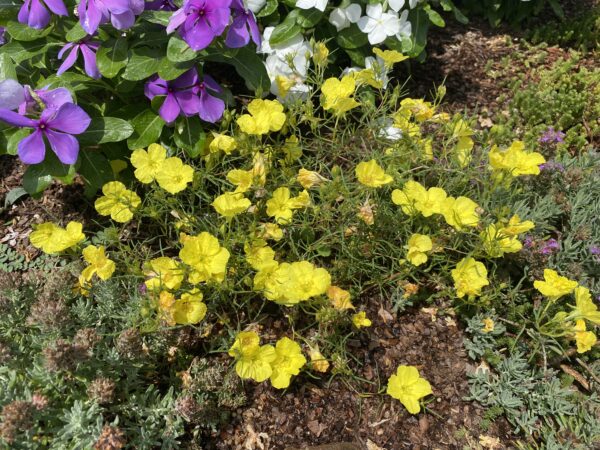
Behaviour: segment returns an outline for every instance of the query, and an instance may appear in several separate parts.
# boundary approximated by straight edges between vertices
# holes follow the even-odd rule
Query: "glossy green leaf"
[[[133,134],[134,130],[131,124],[127,121],[119,118],[111,117],[94,117],[91,122],[87,130],[83,133],[77,136],[81,145],[97,145],[106,143],[123,141],[128,138]]]
[[[97,63],[100,73],[107,78],[114,78],[128,63],[128,45],[126,40],[122,37],[115,40],[111,40],[102,44],[102,45],[97,52]]]
[[[134,129],[134,134],[127,140],[128,147],[133,150],[140,148],[144,148],[153,143],[157,142],[160,136],[165,123],[163,119],[150,110],[145,110],[130,121]]]

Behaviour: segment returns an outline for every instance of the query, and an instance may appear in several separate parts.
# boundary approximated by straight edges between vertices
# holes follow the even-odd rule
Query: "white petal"
[[[405,0],[389,0],[388,2],[391,9],[397,12],[404,6]]]
[[[343,10],[339,8],[335,8],[331,13],[329,17],[329,22],[336,27],[337,31],[347,28],[350,24]]]
[[[298,8],[305,9],[309,9],[314,7],[315,5],[315,1],[317,0],[297,0],[296,3],[296,7]]]
[[[367,16],[377,20],[380,19],[383,13],[383,6],[380,4],[368,4],[366,10]]]
[[[362,16],[359,20],[357,24],[360,30],[364,33],[369,33],[376,27],[377,23],[376,21],[366,16]]]
[[[326,8],[328,3],[328,0],[316,0],[315,4],[315,8],[323,12]]]
[[[345,10],[345,14],[348,20],[352,23],[357,23],[361,16],[361,6],[358,4],[350,4]]]
[[[394,15],[390,14],[384,14],[384,19],[383,17],[384,22],[382,23],[382,27],[387,36],[392,36],[400,31],[400,21],[398,17]]]
[[[373,29],[368,35],[368,39],[371,45],[376,45],[381,43],[385,40],[387,36],[385,31],[384,31],[383,27],[379,26]]]

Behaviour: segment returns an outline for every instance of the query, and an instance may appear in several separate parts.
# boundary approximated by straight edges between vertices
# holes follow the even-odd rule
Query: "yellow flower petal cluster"
[[[457,265],[456,268],[451,271],[452,279],[453,277],[457,297],[461,298],[466,295],[470,297],[479,296],[483,287],[489,285],[489,282],[487,278],[487,270],[482,262],[477,261],[471,257],[463,258]]]
[[[173,306],[173,318],[175,323],[178,324],[185,325],[196,324],[203,320],[207,312],[207,308],[206,304],[202,302],[203,296],[201,292],[197,289],[192,289],[192,290],[183,294],[180,299],[176,300]]]
[[[574,334],[574,338],[576,342],[577,350],[578,353],[584,353],[592,349],[592,347],[597,343],[597,338],[595,334],[590,331],[586,331],[586,325],[584,320],[577,320],[574,329],[573,327]]]
[[[276,100],[269,100],[255,99],[247,107],[249,114],[244,114],[237,119],[237,124],[242,132],[253,135],[262,135],[281,130],[287,117],[283,111],[283,105]]]
[[[424,264],[428,260],[427,252],[432,251],[433,245],[431,238],[429,236],[420,234],[414,234],[409,238],[408,245],[408,250],[407,259],[412,265],[417,266]]]
[[[352,97],[356,88],[356,82],[354,76],[346,75],[340,80],[334,77],[325,80],[321,88],[322,95],[321,102],[324,109],[333,111],[337,115],[341,115],[361,104]]]
[[[189,236],[182,233],[180,236],[180,241],[184,247],[179,251],[179,256],[184,263],[191,267],[192,270],[188,279],[190,283],[195,284],[212,281],[220,283],[224,280],[226,272],[227,265],[230,255],[229,251],[225,248],[221,247],[217,238],[207,232],[203,232],[196,236]]]
[[[493,146],[489,153],[489,159],[490,165],[493,170],[500,171],[514,177],[525,175],[537,175],[541,172],[538,166],[546,162],[545,158],[540,153],[532,152],[526,152],[524,142],[520,141],[514,141],[509,148],[503,151],[496,146]]]
[[[372,321],[366,317],[366,312],[362,311],[357,313],[352,316],[352,322],[356,328],[369,327],[372,325]]]
[[[453,124],[452,139],[457,141],[454,150],[455,155],[461,167],[466,167],[471,160],[472,150],[474,146],[474,142],[472,138],[474,131],[463,119],[459,119]]]
[[[386,393],[401,402],[406,408],[409,413],[416,414],[420,412],[420,407],[419,400],[428,395],[432,394],[432,389],[430,384],[425,378],[421,377],[417,368],[413,366],[406,366],[402,365],[397,368],[397,372],[389,378]]]
[[[244,197],[244,195],[240,192],[227,192],[215,198],[211,204],[218,214],[227,218],[231,218],[244,212],[247,211],[251,204],[250,200]]]
[[[534,281],[534,287],[543,295],[547,297],[551,300],[555,300],[565,295],[572,293],[579,283],[562,276],[560,276],[554,269],[544,269],[544,281],[538,280]]]
[[[449,197],[444,201],[442,213],[446,222],[457,230],[463,230],[467,227],[476,227],[479,223],[479,215],[477,211],[479,207],[474,201],[466,197],[460,197],[455,198]]]
[[[400,105],[400,109],[397,114],[401,114],[406,119],[413,117],[419,122],[423,122],[430,119],[434,116],[435,112],[435,108],[432,104],[421,99],[406,98],[401,101]]]
[[[209,151],[212,153],[217,153],[221,151],[228,155],[232,153],[237,147],[236,141],[233,137],[218,133],[213,132],[213,138],[209,145]]]
[[[271,239],[275,241],[280,241],[283,237],[283,230],[277,224],[269,223],[264,223],[259,225],[259,233],[258,237],[264,239]]]
[[[30,244],[48,254],[56,254],[76,245],[86,239],[82,231],[83,226],[80,222],[70,221],[64,229],[50,222],[47,222],[34,226],[34,230],[29,236]]]
[[[404,61],[410,57],[406,56],[399,52],[394,50],[382,50],[378,48],[374,48],[372,52],[382,60],[386,69],[391,69],[395,64]]]
[[[591,294],[588,288],[581,286],[577,286],[574,290],[576,304],[575,309],[578,316],[591,322],[597,325],[600,325],[600,311],[598,311],[598,307],[592,299]]]
[[[227,175],[227,180],[236,186],[235,192],[239,192],[243,193],[248,191],[252,186],[259,187],[263,187],[266,182],[266,175],[267,171],[266,167],[268,163],[263,153],[258,152],[254,156],[253,160],[254,160],[253,168],[249,170],[235,169],[229,171]]]
[[[519,216],[515,215],[506,223],[502,223],[490,224],[480,235],[486,253],[493,258],[501,257],[506,253],[514,253],[520,251],[522,247],[521,243],[518,239],[518,235],[530,230],[536,225],[531,221],[521,221]]]
[[[321,176],[318,172],[312,171],[307,170],[303,168],[300,168],[296,179],[301,186],[305,189],[309,189],[315,186],[318,186],[327,180],[325,177]]]
[[[143,149],[137,149],[132,152],[130,159],[131,163],[136,169],[134,173],[135,177],[142,183],[147,184],[155,180],[157,175],[161,170],[167,156],[167,152],[165,148],[158,144],[151,144],[147,151]]]
[[[192,167],[186,164],[178,157],[170,157],[164,161],[160,170],[155,177],[160,187],[171,194],[176,194],[186,189],[188,183],[192,182],[194,174],[194,171]]]
[[[109,259],[105,254],[105,246],[100,246],[88,245],[82,252],[83,258],[89,265],[83,270],[81,275],[85,281],[89,282],[95,273],[101,280],[106,280],[111,277],[115,270],[115,262]]]
[[[482,320],[483,324],[482,332],[485,333],[489,333],[495,330],[495,325],[494,321],[490,318],[489,317]]]
[[[292,375],[298,375],[301,368],[305,365],[307,361],[301,351],[300,345],[287,337],[283,337],[275,344],[275,350],[276,358],[271,362],[272,372],[270,378],[271,384],[278,389],[283,389],[289,386]]]
[[[258,382],[262,382],[271,377],[273,371],[271,364],[277,357],[274,347],[270,345],[266,345],[260,346],[260,339],[256,332],[252,331],[247,331],[238,333],[233,344],[227,353],[236,359],[235,370],[239,377],[243,379],[251,379]]]
[[[369,187],[378,188],[393,181],[393,177],[385,173],[384,169],[373,159],[367,162],[361,162],[356,166],[355,171],[356,176],[359,182],[364,185]]]
[[[136,193],[126,188],[124,184],[118,181],[113,181],[105,184],[102,188],[103,195],[95,201],[95,208],[98,213],[105,216],[109,216],[117,222],[124,223],[132,219],[133,213],[141,204],[141,199]]]
[[[350,292],[341,288],[333,285],[328,288],[326,292],[327,296],[331,303],[334,308],[341,311],[355,308],[351,301],[351,296]]]
[[[179,289],[184,278],[184,270],[176,260],[168,257],[161,257],[150,260],[146,265],[144,269],[144,274],[147,278],[145,282],[146,287],[151,291],[157,291],[166,289],[173,290]]]
[[[272,196],[266,203],[268,216],[273,217],[278,224],[284,224],[289,223],[293,215],[293,211],[296,209],[300,209],[310,205],[310,198],[307,191],[305,190],[296,197],[291,197],[291,191],[286,187],[280,187],[273,192]]]
[[[309,355],[311,362],[312,369],[318,372],[325,373],[330,368],[330,364],[327,360],[319,350],[318,346],[314,348],[311,347],[309,351]]]

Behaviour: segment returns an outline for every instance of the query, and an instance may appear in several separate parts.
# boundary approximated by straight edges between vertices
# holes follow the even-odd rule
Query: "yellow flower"
[[[341,311],[355,308],[351,302],[351,293],[337,286],[330,286],[326,292],[327,296],[331,303],[334,308]]]
[[[176,300],[172,307],[173,311],[173,320],[178,324],[186,325],[199,323],[205,317],[207,310],[206,304],[202,302],[203,296],[201,292],[197,289],[192,289],[191,291],[183,294],[180,299]]]
[[[372,321],[366,317],[366,312],[362,311],[357,313],[352,316],[352,321],[354,325],[355,326],[360,329],[360,328],[365,327],[369,327],[372,325]]]
[[[78,276],[78,280],[73,289],[73,293],[83,295],[81,296],[87,297],[89,296],[90,290],[92,287],[91,283],[85,280],[85,279],[81,274]]]
[[[141,204],[141,199],[136,193],[126,188],[124,184],[118,181],[113,181],[105,184],[102,188],[102,193],[105,195],[95,200],[95,208],[100,215],[109,216],[117,222],[124,223],[132,219],[133,213]]]
[[[285,98],[289,92],[291,88],[296,85],[296,81],[292,78],[281,75],[275,75],[275,85],[276,83],[278,97]]]
[[[279,264],[265,281],[264,286],[264,294],[267,299],[274,301],[279,304],[290,306],[313,297],[324,294],[331,284],[331,277],[327,270],[321,268],[317,268],[311,263],[307,261],[301,261],[299,262]]]
[[[393,181],[392,176],[386,174],[383,168],[373,159],[367,162],[360,162],[355,169],[356,176],[359,182],[364,185],[369,187],[378,188]]]
[[[278,389],[283,389],[289,386],[292,375],[298,375],[300,370],[306,363],[306,359],[302,354],[300,345],[287,337],[283,337],[276,343],[275,350],[276,357],[271,364],[272,369],[272,373],[270,377],[271,384]]]
[[[432,250],[433,246],[432,239],[428,236],[420,234],[413,234],[410,238],[408,244],[408,250],[407,259],[412,265],[417,266],[424,264],[427,260],[427,252]]]
[[[68,223],[64,229],[50,222],[47,222],[34,226],[34,230],[29,236],[30,243],[35,247],[41,249],[44,253],[53,254],[61,252],[85,240],[85,236],[82,231],[83,227],[81,223],[72,221]]]
[[[267,215],[270,217],[274,217],[276,222],[280,224],[288,223],[292,219],[294,209],[302,208],[310,204],[310,199],[307,191],[303,191],[298,197],[291,197],[290,190],[286,187],[280,187],[274,191],[271,198],[266,202],[267,210]]]
[[[445,200],[441,210],[447,224],[453,227],[458,231],[462,230],[466,227],[476,227],[479,222],[479,215],[476,210],[479,206],[475,202],[466,197],[460,197],[457,198],[449,197]]]
[[[522,245],[516,236],[508,234],[500,224],[490,224],[480,235],[485,251],[489,256],[494,258],[501,257],[506,253],[515,253],[521,251]]]
[[[350,76],[345,76],[340,80],[333,78],[326,79],[321,88],[322,95],[321,104],[325,110],[333,110],[335,114],[343,114],[359,105],[359,104],[355,99],[350,97],[355,93],[356,83],[354,77]]]
[[[586,325],[584,320],[577,320],[574,328],[573,329],[575,332],[574,337],[576,341],[577,349],[577,353],[584,353],[590,350],[596,343],[597,339],[595,334],[590,331],[586,331]]]
[[[235,367],[236,372],[241,379],[252,379],[258,382],[266,381],[272,374],[273,370],[271,364],[277,357],[275,350],[272,345],[259,345],[260,339],[256,332],[250,331],[238,333],[233,344],[227,353],[237,360]]]
[[[188,236],[184,234],[180,235],[180,240],[183,244],[183,248],[180,250],[179,255],[182,261],[193,269],[189,277],[190,283],[195,284],[211,281],[222,282],[225,276],[226,268],[230,255],[229,251],[223,247],[221,247],[217,238],[207,232],[203,232],[196,236]]]
[[[115,262],[106,257],[105,252],[105,247],[101,246],[97,247],[89,244],[82,252],[83,258],[90,265],[82,271],[82,275],[85,281],[90,281],[95,273],[101,280],[106,280],[111,277],[115,269]]]
[[[415,215],[418,211],[416,207],[417,202],[421,201],[422,205],[422,199],[427,196],[427,189],[419,183],[413,180],[409,180],[403,186],[402,190],[396,189],[392,191],[392,202],[397,205],[399,205],[404,213],[408,215]]]
[[[322,354],[317,347],[313,348],[311,347],[309,350],[309,356],[311,361],[312,369],[318,372],[324,373],[328,370],[330,365],[326,358]]]
[[[580,316],[585,319],[597,325],[600,325],[600,312],[592,299],[590,291],[586,288],[582,286],[575,287],[574,293],[576,302],[576,309]]]
[[[329,50],[324,42],[316,42],[313,46],[313,54],[312,59],[316,66],[321,66],[326,67],[328,63]]]
[[[470,257],[462,259],[457,265],[456,268],[451,271],[451,274],[455,284],[456,293],[458,298],[463,298],[466,294],[470,297],[480,295],[482,287],[489,285],[489,282],[487,278],[487,270],[483,264]]]
[[[213,138],[209,145],[209,149],[211,153],[217,153],[221,151],[228,155],[232,153],[237,147],[237,143],[233,137],[218,133],[213,132]]]
[[[394,50],[382,50],[378,48],[374,48],[373,53],[384,61],[384,65],[386,69],[392,69],[393,65],[409,58],[401,53]]]
[[[317,186],[328,180],[322,176],[317,172],[313,171],[309,171],[303,168],[300,168],[296,179],[300,185],[301,184],[303,188],[308,189],[312,188],[313,186]]]
[[[567,278],[559,275],[555,270],[549,269],[544,269],[544,281],[538,280],[534,281],[534,287],[543,295],[552,300],[555,300],[574,291],[578,284],[576,281],[570,280]]]
[[[432,389],[430,384],[426,379],[421,377],[417,368],[413,366],[406,366],[402,365],[397,368],[396,373],[389,378],[386,393],[398,400],[405,406],[409,413],[416,414],[420,412],[420,407],[419,400],[428,395],[432,394]]]
[[[260,237],[264,239],[271,239],[277,241],[281,240],[283,237],[283,230],[276,224],[268,223],[260,224]]]
[[[535,224],[531,221],[521,221],[518,215],[515,215],[509,219],[508,224],[503,227],[503,231],[506,235],[511,236],[516,236],[520,234],[524,233],[534,228]]]
[[[260,271],[278,265],[274,258],[275,256],[275,252],[271,247],[267,246],[265,241],[260,240],[256,240],[245,244],[244,247],[246,258],[246,262],[255,270]]]
[[[401,101],[400,106],[400,111],[406,111],[410,113],[418,122],[422,122],[427,120],[431,118],[435,113],[435,109],[430,102],[427,102],[421,99],[406,98]]]
[[[183,280],[183,271],[178,262],[171,258],[165,257],[160,257],[152,260],[148,263],[144,269],[144,273],[146,277],[149,277],[145,282],[146,287],[152,291],[156,291],[164,289],[178,290]]]
[[[162,168],[163,163],[165,162],[167,153],[165,148],[158,144],[151,144],[146,152],[144,149],[138,149],[133,151],[130,158],[131,163],[136,169],[134,173],[135,177],[141,182],[146,184],[152,182]]]
[[[489,153],[489,157],[490,165],[493,169],[505,171],[510,175],[514,177],[524,175],[538,175],[540,172],[539,166],[547,161],[541,154],[534,152],[529,153],[524,151],[526,145],[521,141],[515,141],[509,148],[503,151],[499,150],[497,146],[493,146]]]
[[[443,188],[436,187],[432,187],[426,190],[428,191],[420,190],[416,190],[414,200],[415,200],[414,207],[425,217],[429,217],[434,214],[442,214],[447,197],[447,195]]]
[[[161,188],[172,194],[175,194],[184,190],[193,179],[194,171],[192,167],[183,163],[181,159],[177,157],[171,157],[164,161],[160,170],[156,176],[156,180]]]
[[[466,167],[471,160],[472,152],[474,145],[474,140],[470,137],[460,137],[457,142],[454,150],[457,159],[461,167]]]
[[[225,217],[230,218],[247,211],[251,204],[250,200],[244,197],[243,193],[237,192],[227,192],[215,198],[211,204],[219,214]]]
[[[261,135],[281,130],[285,122],[286,118],[285,113],[283,113],[283,105],[275,100],[269,100],[255,99],[249,104],[247,109],[250,114],[244,114],[237,119],[237,123],[243,133],[255,135]]]
[[[490,318],[487,318],[483,319],[483,330],[482,328],[483,333],[488,333],[494,331],[495,325],[494,321]]]
[[[158,304],[158,310],[160,319],[164,321],[167,325],[171,326],[175,325],[175,321],[173,317],[173,307],[176,301],[175,296],[171,293],[167,291],[161,291],[159,295]]]

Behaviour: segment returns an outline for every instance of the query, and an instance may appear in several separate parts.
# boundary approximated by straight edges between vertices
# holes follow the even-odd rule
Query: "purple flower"
[[[153,0],[145,4],[145,10],[154,11],[174,11],[178,9],[177,5],[171,0]]]
[[[159,115],[168,123],[173,122],[182,112],[187,116],[192,116],[199,113],[200,104],[198,96],[194,93],[193,88],[198,82],[198,74],[195,68],[189,70],[174,80],[167,81],[155,75],[145,84],[145,96],[151,100],[156,96],[167,96],[159,111]]]
[[[200,105],[199,110],[199,117],[206,122],[214,123],[222,118],[225,107],[225,103],[222,99],[210,94],[219,93],[223,90],[210,75],[205,75],[203,81],[195,85],[193,90],[195,94],[199,96],[199,101]]]
[[[242,1],[242,0],[232,0],[233,17],[234,17],[228,32],[225,42],[228,47],[233,48],[239,48],[248,44],[251,38],[256,45],[260,47],[261,37],[256,20],[252,11],[246,9]]]
[[[551,254],[560,249],[560,245],[556,239],[552,238],[548,240],[541,243],[541,246],[539,250],[539,253],[543,255],[547,255]]]
[[[185,41],[193,50],[198,51],[208,47],[216,36],[220,36],[228,25],[231,13],[230,8],[231,0],[185,0],[183,7],[172,15],[167,28],[167,33],[171,33],[177,28],[181,36]]]
[[[547,162],[539,165],[540,170],[543,171],[555,171],[564,172],[565,168],[562,164],[554,161],[549,161]]]
[[[589,250],[592,255],[596,256],[600,255],[600,246],[593,245],[589,247]]]
[[[23,86],[19,84],[16,80],[11,79],[7,79],[0,82],[0,107],[5,109],[14,110],[18,108],[20,104],[25,101],[25,90]]]
[[[83,56],[85,71],[88,76],[95,79],[102,78],[96,63],[96,52],[101,44],[94,42],[90,42],[87,38],[77,43],[68,43],[62,48],[58,54],[58,58],[62,59],[66,52],[71,50],[57,71],[57,75],[61,75],[66,71],[73,66],[77,59],[80,50]]]
[[[68,12],[62,0],[40,0],[25,0],[25,1],[18,14],[18,21],[33,28],[40,29],[44,28],[49,24],[51,17],[48,9],[53,13],[62,16],[68,16]]]
[[[73,99],[70,92],[65,88],[59,88],[50,90],[42,89],[32,91],[29,86],[25,86],[24,93],[25,100],[19,105],[18,111],[20,115],[33,114],[39,114],[46,108],[56,110],[65,103],[73,103]],[[43,104],[43,105],[38,104],[38,100]]]
[[[57,110],[48,108],[43,111],[40,118],[35,120],[6,109],[0,109],[0,120],[17,127],[34,128],[33,133],[21,140],[18,145],[18,155],[25,164],[38,164],[44,160],[46,149],[44,138],[49,142],[52,149],[62,163],[67,164],[72,164],[76,162],[79,150],[79,143],[73,134],[82,134],[88,127],[91,120],[84,110],[72,103],[64,103]]]
[[[141,14],[144,9],[144,0],[81,0],[78,7],[78,13],[82,27],[89,35],[93,35],[97,30],[100,25],[106,23],[110,20],[112,24],[116,29],[123,30],[130,28],[135,22],[135,16]]]
[[[6,30],[4,27],[0,27],[0,46],[6,44],[6,39],[5,34]]]
[[[540,143],[563,143],[564,141],[565,133],[559,131],[555,131],[554,127],[548,127],[546,131],[542,135],[539,140]]]

